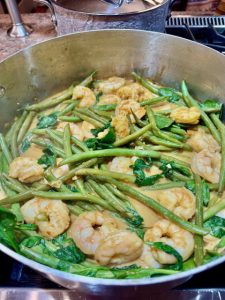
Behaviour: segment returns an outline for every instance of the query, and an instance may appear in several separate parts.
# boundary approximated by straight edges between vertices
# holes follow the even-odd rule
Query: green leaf
[[[57,250],[53,253],[55,257],[56,257],[62,260],[72,263],[78,263],[83,262],[86,258],[85,254],[73,243],[74,244],[69,245],[65,247],[63,247]]]
[[[56,159],[57,155],[54,152],[51,147],[48,147],[43,150],[43,152],[44,154],[39,158],[37,162],[39,163],[37,164],[43,165],[44,168],[48,168],[50,166],[54,166],[56,163]]]
[[[104,149],[113,148],[113,143],[115,142],[116,138],[115,131],[113,127],[109,127],[108,132],[103,138],[89,138],[87,141],[86,139],[85,143],[89,149],[90,148],[94,150],[99,150]],[[93,129],[94,134],[96,137],[96,133],[98,136],[98,133],[104,131],[107,127],[105,129],[97,132],[97,129]]]
[[[148,160],[148,162],[146,162],[142,159],[136,159],[136,160],[133,166],[132,165],[133,170],[133,174],[136,176],[136,180],[135,183],[139,186],[146,186],[153,185],[156,181],[162,177],[162,175],[160,174],[158,174],[146,177],[145,173],[144,173],[143,169],[149,169],[152,165],[152,164],[151,160]]]
[[[22,245],[26,247],[31,248],[40,244],[42,240],[42,237],[38,236],[31,236],[33,237],[29,237],[23,240],[20,245]]]
[[[172,103],[175,103],[179,101],[180,100],[180,96],[178,95],[176,90],[172,88],[160,88],[158,91],[158,92],[160,96],[164,96],[169,97],[168,101]]]
[[[225,219],[218,216],[213,216],[204,223],[204,227],[208,229],[210,229],[210,234],[218,238],[220,238],[224,236],[225,234]]]
[[[220,112],[222,107],[222,103],[219,102],[215,100],[208,99],[206,100],[202,103],[200,103],[200,107],[206,112]]]
[[[27,136],[22,142],[21,146],[20,147],[20,151],[23,153],[29,149],[31,145],[30,140],[29,136],[28,138]]]
[[[179,252],[174,249],[174,248],[169,245],[165,244],[161,242],[145,242],[146,244],[151,246],[159,250],[161,250],[168,254],[172,255],[177,259],[177,263],[173,265],[170,265],[169,268],[175,270],[181,270],[183,266],[183,261],[182,257],[179,253]]]
[[[160,129],[166,128],[172,125],[173,121],[172,119],[168,117],[161,114],[162,115],[158,114],[155,114],[155,116],[156,126]]]
[[[221,248],[225,247],[225,235],[221,238],[220,242],[216,245],[216,248]]]
[[[204,181],[206,180],[202,180],[202,192],[203,202],[204,206],[208,206],[208,205],[210,198],[210,192],[208,184]]]
[[[191,179],[192,180],[188,180],[185,184],[185,188],[186,188],[192,192],[194,195],[196,193],[195,182],[195,181]]]
[[[173,167],[173,163],[171,162],[169,162],[162,160],[159,161],[163,164],[158,168],[163,171],[163,175],[167,178],[171,179],[173,175],[174,168]]]
[[[91,129],[91,132],[96,138],[100,132],[104,132],[103,131],[111,126],[110,122],[109,122],[102,127],[95,129]]]
[[[16,219],[17,223],[24,223],[24,219],[20,209],[20,205],[19,203],[15,203],[11,205],[11,211],[16,217]]]
[[[40,117],[38,121],[37,126],[38,129],[42,129],[54,126],[55,124],[56,126],[57,120],[58,112],[55,112],[48,115],[49,116],[44,116]]]
[[[100,96],[101,97],[103,93],[101,92],[99,92],[96,96],[96,102],[97,104],[100,100]]]
[[[15,229],[24,230],[33,231],[37,230],[37,226],[36,224],[32,224],[28,223],[29,224],[17,224],[15,227]]]

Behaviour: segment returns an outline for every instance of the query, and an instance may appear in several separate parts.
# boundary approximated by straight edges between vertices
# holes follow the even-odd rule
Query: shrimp
[[[156,242],[162,242],[172,247],[179,252],[183,259],[183,261],[187,260],[192,254],[194,249],[194,239],[192,234],[167,220],[163,219],[155,223],[152,228],[148,229],[145,234],[144,239],[145,241]],[[152,247],[152,253],[155,259],[161,264],[172,264],[176,262],[176,258],[173,256],[164,252],[164,251]]]
[[[94,136],[93,135],[90,130],[96,128],[91,124],[86,121],[84,121],[76,124],[72,123],[64,122],[59,122],[57,129],[61,131],[64,131],[65,126],[68,124],[69,124],[71,132],[72,135],[81,141],[85,140]]]
[[[79,215],[72,224],[68,231],[68,235],[73,239],[76,244],[85,254],[90,255],[94,255],[102,239],[104,239],[109,233],[114,231],[121,226],[122,221],[115,219],[105,212],[95,211],[91,211],[89,212],[85,212]]]
[[[217,246],[220,241],[220,239],[209,234],[208,234],[203,237],[204,245],[204,251],[215,251],[216,246]],[[217,251],[222,250],[222,248],[218,248]]]
[[[97,262],[101,265],[112,265],[110,264],[116,265],[125,263],[130,262],[136,259],[141,256],[143,249],[143,241],[133,232],[125,230],[118,230],[113,232],[101,241],[98,246],[95,253],[95,258]]]
[[[19,181],[26,183],[32,183],[36,181],[38,181],[43,177],[44,171],[43,167],[37,163],[36,159],[29,157],[16,157],[11,163],[9,169],[9,176],[13,178],[18,178]]]
[[[130,157],[124,157],[120,156],[122,157],[117,157],[113,158],[111,162],[109,163],[109,167],[110,171],[123,173],[126,174],[132,174],[133,172],[131,167],[130,166],[132,165],[132,161]]]
[[[218,152],[210,152],[206,149],[192,155],[191,168],[193,172],[199,175],[208,181],[212,183],[218,183],[219,181],[220,170],[221,162],[221,154]]]
[[[119,140],[120,139],[129,135],[130,131],[128,119],[127,117],[123,115],[119,115],[112,118],[112,123],[111,123],[115,130],[116,136]]]
[[[133,100],[124,100],[119,104],[118,104],[115,110],[115,116],[119,116],[124,115],[122,116],[127,116],[129,115],[131,119],[132,123],[135,123],[135,120],[132,114],[132,110],[140,120],[146,113],[146,110],[142,107],[141,107],[139,103]]]
[[[151,99],[157,96],[153,94],[148,90],[142,86],[138,83],[134,83],[124,86],[119,89],[118,88],[117,94],[120,98],[124,100],[128,100],[132,99],[139,102],[147,99]]]
[[[210,133],[205,133],[205,132],[202,128],[198,128],[198,130],[196,131],[190,130],[189,129],[188,134],[190,137],[187,142],[193,149],[194,151],[199,152],[205,149],[206,149],[210,152],[219,152],[220,150],[220,146]]]
[[[115,77],[111,77],[106,80],[102,80],[98,82],[97,81],[96,87],[97,91],[99,91],[103,93],[104,94],[109,94],[113,93],[118,90],[118,89],[124,85],[125,85],[125,81],[126,82],[124,78],[113,76]]]
[[[58,178],[67,174],[69,170],[69,166],[66,164],[62,166],[58,167],[59,163],[63,160],[61,158],[57,158],[56,163],[57,161],[57,167],[53,168],[52,172],[55,177]]]
[[[180,107],[178,107],[171,112],[170,116],[174,121],[178,123],[189,124],[198,124],[201,114],[199,109],[195,107],[187,108],[189,107],[182,106]]]
[[[132,262],[133,264],[137,264],[137,265],[142,267],[145,268],[160,268],[161,266],[158,261],[156,261],[152,254],[151,247],[147,245],[144,245],[142,254],[141,255],[136,261]]]
[[[91,106],[96,103],[96,98],[94,92],[90,89],[86,87],[77,85],[79,86],[76,86],[73,91],[73,99],[77,99],[81,100],[78,106],[81,108],[83,107],[87,107],[86,108]]]
[[[157,193],[156,200],[157,201],[168,209],[173,212],[180,217],[186,220],[190,219],[195,213],[195,198],[192,192],[191,192],[187,189],[183,187],[181,188],[174,188],[167,190],[163,190],[159,193]]]
[[[121,100],[117,95],[111,94],[105,94],[107,95],[103,95],[101,96],[97,105],[102,105],[117,104],[121,102]]]
[[[23,216],[26,223],[36,224],[41,234],[42,235],[48,238],[53,238],[63,233],[69,227],[70,221],[69,211],[65,203],[60,200],[54,200],[38,198],[34,198],[24,204],[21,208],[21,212]]]

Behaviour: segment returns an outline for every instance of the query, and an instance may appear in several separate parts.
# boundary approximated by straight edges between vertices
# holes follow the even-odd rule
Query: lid
[[[118,7],[103,0],[51,0],[56,4],[64,8],[78,12],[87,14],[96,15],[122,15],[138,13],[153,9],[168,1],[169,0],[133,0],[132,2],[126,1],[119,7]]]

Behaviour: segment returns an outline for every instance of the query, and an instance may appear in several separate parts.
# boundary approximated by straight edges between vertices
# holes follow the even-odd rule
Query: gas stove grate
[[[172,16],[167,20],[166,27],[169,28],[175,28],[185,26],[185,25],[190,27],[199,28],[207,27],[210,25],[211,25],[215,28],[224,28],[225,26],[225,16]]]

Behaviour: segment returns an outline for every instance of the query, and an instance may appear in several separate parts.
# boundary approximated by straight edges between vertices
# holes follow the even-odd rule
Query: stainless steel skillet
[[[4,124],[10,121],[16,115],[17,109],[28,103],[36,101],[61,90],[70,85],[73,81],[81,78],[86,75],[92,70],[98,70],[98,77],[106,77],[112,75],[129,75],[133,69],[140,71],[144,75],[170,86],[176,86],[183,78],[187,81],[193,95],[202,99],[212,97],[225,103],[225,57],[215,51],[195,43],[179,38],[163,34],[151,32],[128,30],[103,30],[88,32],[78,33],[53,39],[26,49],[0,63],[0,128],[4,131]],[[104,297],[130,295],[138,297],[154,288],[160,289],[175,286],[186,280],[193,275],[225,261],[225,257],[195,269],[175,275],[164,277],[149,278],[134,280],[110,280],[78,276],[55,270],[37,263],[19,255],[0,244],[0,250],[21,262],[40,272],[50,279],[68,288],[74,288],[81,292],[100,295]]]

